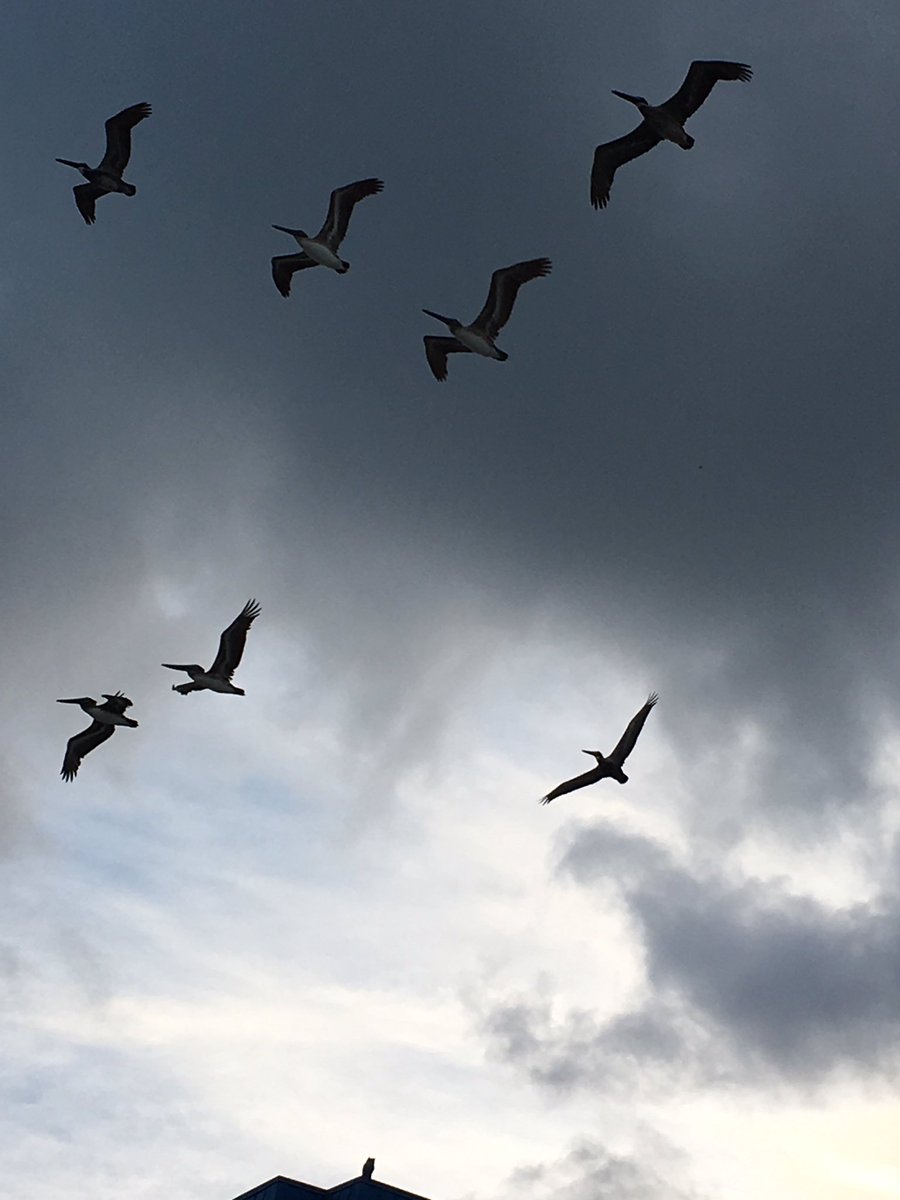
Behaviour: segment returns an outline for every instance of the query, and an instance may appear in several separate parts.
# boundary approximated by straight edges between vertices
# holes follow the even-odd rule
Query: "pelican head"
[[[612,93],[625,100],[637,106],[648,106],[648,102],[646,98],[640,96],[636,96],[612,89]]]
[[[460,325],[460,323],[457,319],[447,317],[432,311],[432,310],[423,309],[422,311],[426,314],[445,324],[449,328]]]
[[[61,159],[62,158],[57,158],[55,161],[64,165],[67,165],[83,173],[90,169],[87,163]]]

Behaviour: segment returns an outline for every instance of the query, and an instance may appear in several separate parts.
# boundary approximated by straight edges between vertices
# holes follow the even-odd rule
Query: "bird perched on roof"
[[[366,1161],[362,1169],[362,1177],[366,1179],[371,1179],[374,1169],[375,1159],[371,1157],[366,1160]]]
[[[96,200],[107,194],[115,192],[134,197],[137,189],[131,184],[124,181],[122,175],[131,155],[131,131],[133,127],[152,113],[151,107],[146,101],[128,107],[107,120],[105,126],[107,143],[104,157],[96,168],[90,167],[87,163],[61,159],[55,160],[60,163],[74,168],[83,175],[87,183],[75,186],[73,190],[77,208],[88,225],[95,223],[95,208]]]
[[[124,715],[125,711],[132,706],[132,701],[121,692],[113,694],[102,694],[107,703],[101,705],[90,696],[58,700],[57,702],[77,705],[93,719],[88,728],[70,738],[67,744],[61,776],[66,781],[74,781],[82,760],[92,750],[111,737],[118,725],[137,728],[138,722]]]
[[[185,695],[198,690],[211,690],[222,693],[244,695],[244,691],[231,682],[234,673],[241,660],[250,626],[261,610],[256,601],[250,599],[232,623],[222,632],[216,658],[208,671],[198,664],[161,664],[168,669],[184,671],[191,677],[191,682],[173,686],[173,690]]]
[[[622,765],[632,751],[649,713],[660,697],[655,693],[651,693],[647,701],[629,723],[620,740],[610,755],[606,757],[598,750],[583,750],[582,752],[595,758],[596,766],[583,774],[563,782],[541,799],[540,803],[547,804],[557,797],[589,785],[607,777],[615,779],[622,785],[629,780],[622,770]]]
[[[383,181],[376,178],[368,178],[332,190],[327,216],[323,225],[316,237],[311,237],[302,230],[274,225],[273,228],[293,236],[301,248],[301,253],[273,257],[271,261],[273,278],[280,295],[289,297],[292,275],[300,270],[322,265],[342,274],[350,270],[350,264],[339,257],[338,251],[347,231],[352,210],[360,200],[383,190]]]
[[[714,60],[708,61],[697,60],[692,63],[682,84],[675,94],[659,106],[651,106],[644,97],[613,90],[613,94],[635,105],[643,118],[640,124],[624,136],[596,147],[591,177],[591,202],[594,208],[606,208],[615,172],[621,166],[648,151],[666,139],[685,149],[693,148],[694,140],[684,129],[684,122],[696,112],[719,81],[749,81],[753,71],[746,64]]]
[[[426,314],[445,324],[453,337],[424,336],[424,342],[427,361],[434,376],[439,382],[447,379],[447,356],[452,353],[474,353],[499,361],[506,361],[509,356],[495,345],[495,339],[510,317],[520,287],[528,281],[549,275],[553,265],[548,258],[539,258],[518,263],[493,271],[488,297],[480,313],[470,325],[464,325],[457,319],[444,316],[431,310],[423,309]]]

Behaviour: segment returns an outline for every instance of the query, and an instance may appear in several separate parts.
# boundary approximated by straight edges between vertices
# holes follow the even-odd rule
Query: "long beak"
[[[431,310],[423,309],[422,310],[425,314],[434,318],[448,326],[448,327],[454,323],[452,319],[437,313]]]
[[[280,226],[281,225],[273,225],[272,227],[278,230],[286,233],[293,236],[299,234],[302,236],[302,231]]]
[[[625,100],[636,105],[641,102],[642,102],[643,98],[634,96],[623,92],[612,89],[612,93]]]
[[[80,169],[81,164],[70,160],[65,160],[58,157],[55,161],[64,165],[67,165],[76,169]]]
[[[74,704],[80,704],[80,698],[72,698],[70,699],[59,699],[55,702],[61,703]]]
[[[602,756],[599,752],[588,750],[582,750],[582,752],[596,759],[602,758]]]

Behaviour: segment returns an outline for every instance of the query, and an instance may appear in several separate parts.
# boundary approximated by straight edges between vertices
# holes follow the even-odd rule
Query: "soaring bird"
[[[116,725],[138,728],[138,722],[124,715],[126,709],[132,706],[132,701],[120,692],[112,695],[102,694],[107,703],[101,705],[91,697],[83,697],[57,700],[57,702],[77,705],[94,720],[88,728],[70,738],[67,745],[61,776],[66,781],[73,781],[85,755],[112,736]]]
[[[557,797],[594,783],[606,777],[615,778],[621,785],[629,781],[622,769],[622,765],[632,751],[649,713],[660,697],[655,693],[651,693],[646,703],[631,720],[616,747],[607,758],[600,751],[588,750],[581,751],[595,758],[596,766],[588,771],[562,783],[542,798],[540,803],[547,804]]]
[[[636,106],[644,120],[624,137],[596,146],[591,177],[591,202],[594,208],[606,208],[615,172],[619,167],[653,148],[661,141],[668,139],[688,151],[694,144],[694,139],[684,131],[684,123],[704,102],[718,81],[749,81],[753,72],[748,65],[734,62],[697,60],[692,63],[681,86],[675,94],[659,106],[651,106],[645,98],[613,90],[614,94]]]
[[[301,248],[302,253],[272,257],[272,276],[278,291],[285,297],[289,297],[292,277],[295,272],[318,265],[326,266],[342,274],[349,270],[350,264],[340,258],[337,252],[346,235],[352,210],[357,202],[368,196],[379,193],[383,190],[383,181],[370,177],[335,189],[331,194],[329,207],[325,222],[317,235],[313,238],[302,230],[274,225],[273,228],[293,236]]]
[[[426,309],[421,310],[446,325],[452,333],[452,337],[424,336],[424,342],[427,361],[436,380],[443,381],[447,379],[447,356],[452,353],[475,353],[501,362],[508,360],[508,355],[495,346],[495,339],[510,317],[519,288],[526,282],[549,274],[553,265],[548,258],[540,258],[514,264],[493,272],[488,297],[480,313],[470,325],[463,325],[460,321]]]
[[[173,686],[173,690],[183,695],[199,690],[211,690],[222,693],[245,695],[244,691],[232,684],[231,679],[241,660],[250,626],[261,610],[256,601],[250,599],[234,621],[221,633],[217,657],[208,671],[198,664],[161,664],[168,669],[184,671],[191,677],[192,682]]]
[[[105,124],[107,142],[105,155],[97,168],[91,168],[87,163],[61,159],[55,159],[60,163],[77,169],[88,182],[74,187],[73,191],[78,209],[87,224],[95,223],[95,204],[97,199],[111,192],[117,192],[129,196],[135,196],[137,188],[121,179],[129,160],[131,151],[131,130],[138,123],[151,115],[152,109],[148,103],[143,102],[128,107],[107,120]]]

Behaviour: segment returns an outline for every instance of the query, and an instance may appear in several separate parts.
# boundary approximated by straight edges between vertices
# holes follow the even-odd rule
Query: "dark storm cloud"
[[[205,20],[165,4],[144,13],[138,37],[124,41],[102,6],[79,26],[37,17],[39,63],[16,60],[2,87],[27,145],[40,147],[41,186],[6,203],[11,243],[5,283],[16,298],[6,330],[10,400],[3,475],[13,516],[12,585],[23,613],[62,576],[83,598],[159,570],[182,582],[205,564],[244,599],[235,526],[278,547],[268,569],[338,677],[353,678],[360,648],[379,644],[387,684],[375,711],[401,728],[455,598],[477,589],[514,621],[539,610],[560,636],[628,646],[674,703],[669,726],[694,761],[698,729],[723,748],[741,720],[761,728],[753,803],[722,801],[721,839],[758,813],[783,821],[864,808],[871,705],[895,716],[896,634],[895,341],[883,333],[898,270],[893,203],[900,167],[879,133],[894,74],[882,47],[898,33],[889,9],[862,19],[839,5],[822,6],[814,26],[775,7],[699,4],[674,21],[665,5],[619,10],[573,6],[562,24],[523,4],[478,9],[478,36],[413,4],[396,4],[377,22],[343,3],[257,10],[235,2],[223,7],[214,39]],[[594,143],[627,130],[633,117],[609,87],[669,95],[694,55],[722,55],[753,63],[752,83],[719,86],[691,124],[698,143],[689,156],[667,145],[621,171],[608,212],[591,211],[586,186]],[[475,315],[494,267],[540,253],[554,258],[554,275],[525,289],[504,337],[509,364],[459,360],[443,388],[430,379],[422,354],[423,304]],[[370,173],[385,178],[385,192],[356,211],[345,248],[354,268],[342,279],[317,270],[283,302],[269,280],[268,256],[284,249],[270,222],[319,222],[331,187]],[[147,95],[155,114],[137,130],[131,170],[139,195],[103,200],[95,229],[81,228],[66,175],[49,153],[92,155],[109,111]],[[139,559],[136,532],[162,504],[174,512],[168,537]],[[409,628],[422,630],[410,671],[390,672]],[[704,809],[721,773],[710,763],[691,802]],[[33,74],[52,65],[56,87],[34,98]]]
[[[790,892],[784,884],[732,879],[725,871],[683,868],[660,845],[599,826],[582,828],[561,861],[561,872],[607,895],[620,889],[646,959],[647,997],[632,1010],[603,1023],[588,1011],[571,1011],[559,1020],[548,1003],[516,1000],[494,1007],[483,1024],[497,1054],[524,1067],[537,1082],[563,1088],[596,1083],[633,1086],[640,1083],[760,1085],[778,1083],[807,1087],[841,1075],[892,1078],[900,1055],[900,897],[893,883],[870,902],[835,909]]]

